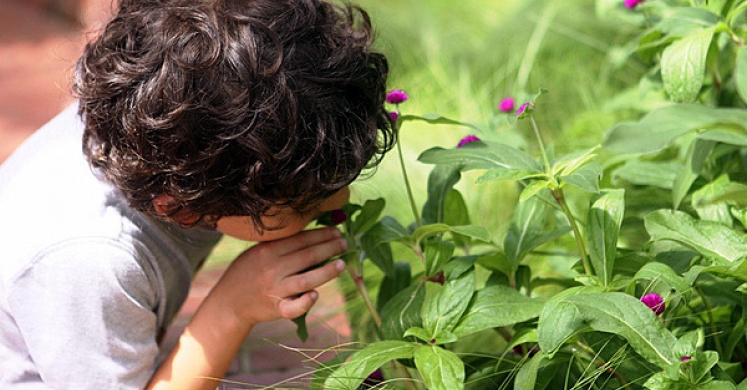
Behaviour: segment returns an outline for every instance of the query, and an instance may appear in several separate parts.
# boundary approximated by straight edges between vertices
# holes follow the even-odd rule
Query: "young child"
[[[0,167],[0,389],[215,389],[248,333],[260,322],[297,317],[310,309],[318,296],[314,289],[338,276],[345,266],[340,260],[314,267],[347,250],[337,228],[303,230],[311,220],[348,202],[348,185],[366,168],[375,165],[394,142],[393,128],[383,107],[388,66],[384,56],[371,50],[372,36],[369,17],[360,8],[335,6],[320,0],[122,0],[115,14],[98,38],[88,44],[77,64],[73,90],[78,101],[34,134]],[[237,257],[191,319],[174,350],[159,360],[159,339],[186,298],[192,278],[222,233],[258,243]]]

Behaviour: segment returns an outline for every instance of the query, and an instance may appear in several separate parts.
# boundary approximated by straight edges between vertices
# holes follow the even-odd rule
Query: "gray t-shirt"
[[[148,383],[159,355],[158,335],[163,333],[185,300],[194,273],[221,236],[217,232],[200,228],[188,229],[154,220],[128,207],[118,191],[96,177],[83,156],[81,147],[82,123],[73,104],[32,136],[0,167],[0,389],[141,389]]]

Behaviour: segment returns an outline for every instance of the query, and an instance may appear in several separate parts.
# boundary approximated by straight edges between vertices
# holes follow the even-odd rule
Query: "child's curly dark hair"
[[[203,222],[226,216],[249,216],[263,229],[261,218],[275,207],[290,207],[302,213],[353,181],[364,168],[375,166],[395,142],[395,131],[384,109],[388,65],[385,56],[372,50],[372,26],[366,11],[351,5],[343,7],[317,0],[122,0],[117,12],[98,38],[88,44],[77,64],[73,86],[85,124],[83,148],[91,164],[125,195],[133,208],[158,216],[152,201],[162,193],[174,197],[171,216],[185,211]]]

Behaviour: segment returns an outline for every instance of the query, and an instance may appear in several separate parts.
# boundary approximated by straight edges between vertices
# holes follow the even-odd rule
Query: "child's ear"
[[[153,206],[157,214],[163,217],[167,217],[171,215],[174,208],[173,206],[174,202],[174,198],[171,196],[166,194],[162,194],[152,200]]]
[[[200,221],[200,216],[180,208],[175,200],[171,195],[162,194],[152,200],[152,202],[155,212],[160,216],[175,222],[183,226],[192,226]]]

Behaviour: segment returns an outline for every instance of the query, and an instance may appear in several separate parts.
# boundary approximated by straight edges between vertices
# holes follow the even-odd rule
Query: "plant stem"
[[[414,216],[417,227],[422,226],[422,222],[419,215],[407,173],[403,156],[400,139],[399,136],[396,143],[398,151],[399,159],[400,166],[409,200],[410,206]]]
[[[724,356],[720,339],[718,336],[719,333],[715,325],[713,316],[712,311],[713,310],[705,296],[702,292],[700,288],[694,287],[693,288],[701,298],[708,320],[709,324],[708,325],[713,335],[713,338],[716,350],[720,356]]]
[[[535,136],[537,139],[538,144],[545,168],[545,172],[551,179],[551,181],[555,182],[555,179],[552,173],[552,170],[542,138],[537,123],[531,115],[529,118],[533,128]]]
[[[589,276],[594,275],[587,255],[587,251],[581,233],[569,207],[565,201],[563,192],[561,188],[555,188],[550,190],[553,196],[561,207],[571,226],[577,246],[579,250],[585,274]]]
[[[364,282],[363,277],[359,275],[352,265],[348,265],[347,270],[349,274],[353,280],[363,299],[369,312],[378,328],[381,328],[382,321],[378,313],[374,307],[371,300]]]
[[[586,247],[575,219],[569,207],[565,201],[562,188],[558,187],[552,188],[550,188],[552,194],[568,219],[573,231],[575,240],[581,256],[585,274],[591,276],[593,275],[592,269],[588,259]],[[545,173],[553,184],[558,184],[553,174],[551,165],[538,127],[533,117],[529,116],[530,121],[536,137],[545,168]]]

